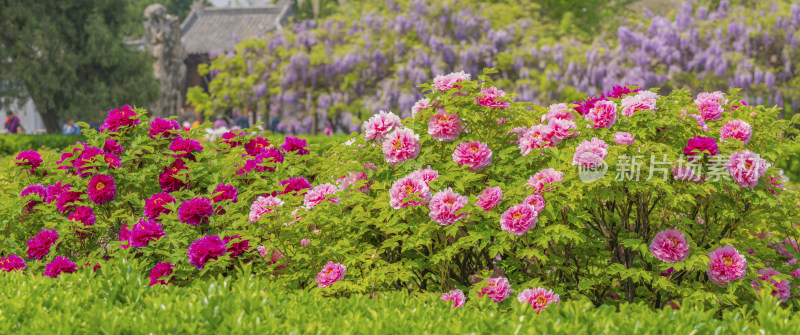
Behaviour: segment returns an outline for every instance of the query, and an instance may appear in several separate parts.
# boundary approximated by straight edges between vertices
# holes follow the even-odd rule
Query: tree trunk
[[[37,109],[44,123],[47,133],[60,133],[60,127],[59,127],[57,114],[54,109],[45,108],[37,106]],[[25,129],[26,133],[30,133],[34,129]],[[36,101],[34,98],[34,103]]]

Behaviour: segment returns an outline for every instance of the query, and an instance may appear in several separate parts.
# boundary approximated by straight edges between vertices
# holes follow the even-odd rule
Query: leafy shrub
[[[13,135],[0,136],[0,155],[5,156],[15,154],[21,151],[30,150],[37,150],[43,148],[47,148],[55,150],[62,150],[76,142],[85,140],[83,136],[50,134],[40,135],[23,135],[11,134]]]

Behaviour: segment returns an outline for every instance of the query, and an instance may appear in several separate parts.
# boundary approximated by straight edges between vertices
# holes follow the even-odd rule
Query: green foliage
[[[23,135],[14,134],[8,135],[0,136],[0,156],[8,156],[15,155],[21,151],[30,150],[38,150],[44,148],[55,150],[62,150],[75,143],[81,141],[85,141],[84,136],[52,134],[40,135]]]

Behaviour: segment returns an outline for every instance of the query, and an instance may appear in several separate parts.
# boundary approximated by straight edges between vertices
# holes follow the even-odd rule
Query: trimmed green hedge
[[[78,141],[85,141],[85,137],[81,135],[69,135],[49,134],[39,135],[12,134],[0,136],[0,155],[4,156],[13,155],[21,151],[30,150],[37,150],[44,147],[59,151],[73,144]]]
[[[277,286],[267,277],[243,279],[221,278],[186,288],[171,286],[147,287],[148,280],[136,264],[121,264],[116,268],[105,268],[95,273],[88,267],[82,267],[77,273],[64,274],[57,279],[11,273],[0,275],[0,333],[107,333],[144,334],[184,333],[199,334],[218,332],[272,334],[312,334],[383,334],[546,333],[591,334],[641,333],[700,334],[790,334],[800,328],[800,319],[789,310],[779,307],[769,296],[749,308],[729,309],[721,313],[684,306],[679,310],[654,311],[645,305],[603,306],[596,308],[588,302],[568,301],[550,307],[538,315],[527,306],[518,303],[514,297],[499,305],[488,301],[470,300],[466,306],[452,310],[449,302],[439,300],[437,295],[427,294],[413,296],[403,292],[394,292],[373,298],[361,294],[348,297],[323,297],[316,288],[309,291],[287,291]]]

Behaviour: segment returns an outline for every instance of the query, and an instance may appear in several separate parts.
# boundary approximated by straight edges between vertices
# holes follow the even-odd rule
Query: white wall
[[[46,132],[45,125],[36,109],[32,99],[28,99],[21,107],[16,102],[12,102],[7,108],[0,107],[0,125],[4,125],[6,120],[6,111],[10,110],[19,117],[23,128],[27,134],[34,134]],[[0,131],[1,133],[6,133],[4,126]]]

